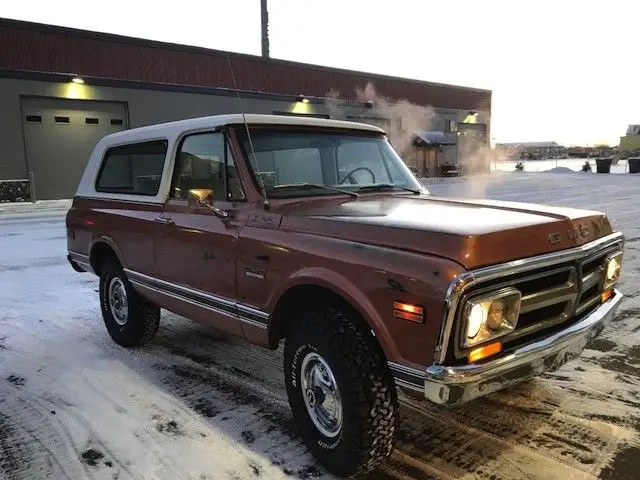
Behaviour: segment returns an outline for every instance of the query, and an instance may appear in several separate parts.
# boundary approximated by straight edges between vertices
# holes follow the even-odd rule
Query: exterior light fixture
[[[81,77],[77,76],[74,76],[71,81],[76,84],[84,84],[85,82]]]
[[[309,103],[309,99],[304,96],[304,95],[301,94],[297,96],[297,102],[305,103]]]

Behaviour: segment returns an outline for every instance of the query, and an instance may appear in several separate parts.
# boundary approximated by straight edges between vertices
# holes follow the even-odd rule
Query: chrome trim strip
[[[413,390],[423,392],[424,388],[425,375],[425,371],[409,367],[393,362],[387,362],[391,370],[396,385],[412,389]]]
[[[223,314],[230,317],[239,319],[244,322],[266,329],[270,315],[268,313],[255,308],[204,292],[179,285],[128,269],[124,269],[125,273],[130,277],[130,281],[134,284],[188,303],[205,308],[212,311]],[[222,307],[226,307],[227,309],[217,307],[216,304]],[[174,291],[168,291],[169,288]],[[164,286],[168,288],[161,288]]]
[[[260,317],[267,321],[269,317],[269,314],[261,310],[256,309],[252,307],[239,303],[237,305],[238,310],[242,311],[242,312]]]
[[[460,404],[536,376],[555,367],[559,367],[567,361],[580,355],[589,341],[596,337],[610,322],[622,300],[623,295],[615,289],[613,297],[583,319],[565,329],[550,335],[533,343],[520,347],[508,355],[489,360],[485,363],[455,366],[432,365],[425,370],[426,376],[424,394],[427,399],[437,404],[450,405]]]
[[[82,254],[71,250],[68,250],[68,254],[72,256],[73,257],[84,259],[88,262],[90,261],[90,257],[87,255]]]
[[[424,377],[424,371],[393,362],[389,361],[388,364],[391,369],[406,373],[420,377]]]
[[[591,255],[598,250],[611,247],[618,242],[622,248],[625,236],[620,232],[616,232],[592,242],[573,248],[547,254],[515,260],[501,264],[464,272],[457,276],[450,282],[445,299],[440,334],[434,358],[434,364],[441,364],[445,361],[459,300],[464,290],[482,281],[488,281],[498,278],[508,272],[509,275],[516,274],[539,268],[550,267],[559,263],[581,260]]]
[[[153,291],[160,294],[173,298],[216,313],[226,316],[263,329],[267,330],[267,324],[262,323],[251,320],[238,315],[235,315],[227,311],[218,309],[212,306],[201,303],[189,298],[180,296],[173,293],[158,289],[137,281],[135,280],[130,280],[131,283],[141,288]]]
[[[236,306],[236,302],[231,301],[224,298],[213,295],[203,291],[197,290],[177,284],[144,274],[127,269],[124,269],[125,273],[128,275],[134,276],[141,278],[150,282],[159,284],[179,290],[183,291],[190,294],[210,300],[215,303],[219,303],[231,307]]]
[[[398,378],[394,378],[395,382],[397,386],[407,388],[417,392],[424,393],[424,385],[415,385]]]
[[[231,313],[197,301],[193,299],[185,297],[166,291],[159,289],[135,280],[131,278],[130,282],[135,285],[155,292],[196,306],[230,317],[235,317]]]

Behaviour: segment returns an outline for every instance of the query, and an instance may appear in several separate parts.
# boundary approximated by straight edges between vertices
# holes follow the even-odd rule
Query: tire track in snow
[[[44,413],[38,408],[34,407],[32,399],[8,382],[2,380],[3,390],[11,393],[0,400],[0,466],[8,479],[43,478],[65,478],[69,480],[80,478],[83,473],[74,451],[59,432],[50,416]]]
[[[564,395],[557,389],[540,399],[542,381],[509,390],[452,410],[435,407],[407,398],[403,398],[398,454],[393,469],[385,470],[391,478],[398,473],[398,465],[419,469],[426,477],[442,478],[470,475],[474,478],[529,478],[542,465],[552,465],[556,473],[550,472],[548,478],[595,478],[621,446],[619,438],[603,435],[580,419],[560,413]],[[172,345],[164,338],[161,343],[175,355],[214,375],[223,372],[227,382],[242,384],[242,388],[252,391],[264,383],[262,376],[247,374],[240,376],[234,370],[237,360],[249,358],[258,363],[263,355],[265,364],[271,364],[280,357],[278,353],[256,350],[250,346],[224,341],[224,366],[218,365],[217,339],[211,340],[212,353],[208,356],[201,353],[208,346],[201,340],[191,345],[184,330],[180,335],[181,345]],[[219,388],[205,373],[194,374],[188,394],[178,386],[178,394],[195,397],[204,395],[207,388]],[[287,410],[286,397],[274,392],[268,397],[281,397],[281,410]],[[501,469],[509,473],[504,476],[495,472]],[[495,468],[487,469],[487,464],[493,464]],[[262,386],[261,395],[266,393]]]

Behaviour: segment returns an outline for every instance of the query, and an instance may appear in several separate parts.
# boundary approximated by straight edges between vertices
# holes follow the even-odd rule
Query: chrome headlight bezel
[[[603,290],[608,290],[612,288],[620,279],[623,261],[623,250],[617,250],[606,256],[605,260],[603,264]],[[609,278],[609,270],[612,262],[617,262],[618,266],[614,276],[611,278]]]
[[[498,290],[484,293],[466,299],[461,310],[462,319],[461,340],[460,344],[463,349],[473,348],[487,343],[502,337],[514,331],[517,326],[521,306],[522,294],[518,289],[511,287],[507,287]],[[492,329],[487,325],[487,321],[491,306],[495,301],[511,298],[515,303],[515,313],[510,321],[503,324],[500,328]],[[478,306],[489,303],[489,307],[480,307],[483,311],[483,316],[481,324],[477,329],[473,327],[476,332],[471,338],[469,335],[469,330],[471,326],[471,315],[474,310],[478,311]],[[482,331],[484,335],[479,337]]]

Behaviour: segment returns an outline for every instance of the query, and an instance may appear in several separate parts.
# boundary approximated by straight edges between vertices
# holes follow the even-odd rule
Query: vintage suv
[[[364,124],[304,117],[234,114],[192,119],[128,130],[104,137],[92,153],[67,216],[68,259],[75,270],[95,273],[100,279],[100,305],[108,333],[119,344],[129,348],[151,340],[158,328],[161,307],[274,350],[284,339],[284,368],[286,387],[293,417],[308,448],[331,473],[346,476],[372,470],[392,452],[398,424],[398,391],[445,405],[456,405],[536,376],[579,355],[589,340],[598,335],[611,318],[623,297],[614,287],[620,276],[624,236],[613,230],[606,216],[597,212],[499,201],[440,198],[429,193],[410,172],[379,128]]]

